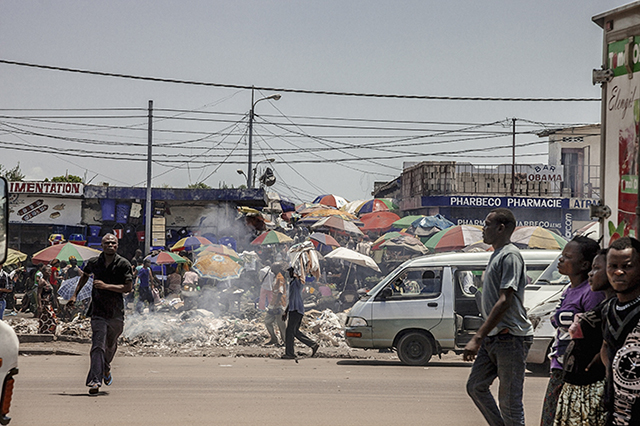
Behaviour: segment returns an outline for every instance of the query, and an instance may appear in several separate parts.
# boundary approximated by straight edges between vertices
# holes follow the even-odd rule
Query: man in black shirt
[[[84,286],[91,275],[93,275],[93,281],[92,298],[87,315],[91,317],[92,336],[91,359],[91,367],[85,384],[90,388],[89,393],[93,395],[97,394],[102,383],[108,386],[112,383],[110,364],[114,357],[117,349],[117,340],[122,332],[124,323],[124,309],[123,294],[131,291],[133,282],[131,265],[125,258],[117,254],[118,240],[114,234],[106,234],[102,240],[102,246],[103,252],[98,256],[88,260],[74,294],[68,303],[72,308],[80,290]]]
[[[640,424],[640,361],[640,332],[638,328],[640,316],[640,241],[634,238],[623,237],[611,243],[607,256],[607,275],[617,297],[612,298],[603,308],[603,335],[604,341],[601,353],[608,370],[606,395],[610,414],[607,424],[623,426]]]

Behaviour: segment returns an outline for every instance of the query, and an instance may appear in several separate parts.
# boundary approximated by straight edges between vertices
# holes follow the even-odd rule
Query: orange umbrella
[[[364,232],[381,232],[389,230],[393,225],[394,222],[401,218],[396,214],[388,211],[377,211],[379,212],[368,213],[361,216],[360,218],[364,225],[360,228]]]

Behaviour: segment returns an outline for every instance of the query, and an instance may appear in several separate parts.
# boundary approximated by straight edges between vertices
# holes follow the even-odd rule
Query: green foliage
[[[62,175],[64,176],[59,176],[51,178],[51,182],[65,182],[82,183],[83,181],[81,177],[73,175]],[[45,179],[46,182],[49,179]]]
[[[189,189],[210,189],[212,188],[208,185],[202,182],[198,182],[200,183],[191,184],[186,187]]]
[[[20,181],[24,180],[25,176],[20,169],[20,162],[12,169],[8,169],[4,166],[0,164],[0,176],[5,177],[9,181]]]

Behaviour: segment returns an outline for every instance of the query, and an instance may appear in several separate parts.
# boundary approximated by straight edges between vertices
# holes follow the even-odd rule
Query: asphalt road
[[[113,365],[114,385],[103,388],[99,396],[89,396],[84,383],[89,364],[88,356],[21,356],[10,415],[13,419],[11,425],[225,425],[395,425],[482,425],[486,424],[464,390],[470,364],[456,361],[436,361],[426,367],[407,367],[393,361],[320,359],[302,359],[298,362],[268,358],[227,358],[117,357]],[[525,405],[527,424],[538,424],[547,379],[528,375],[525,384]]]

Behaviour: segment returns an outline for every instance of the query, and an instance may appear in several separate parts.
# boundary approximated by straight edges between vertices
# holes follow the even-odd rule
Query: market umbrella
[[[384,234],[377,239],[372,243],[371,249],[373,250],[377,250],[379,249],[381,244],[391,239],[400,237],[404,235],[411,235],[404,232],[398,231],[391,231],[393,232],[388,232]]]
[[[378,266],[372,258],[360,253],[353,250],[342,247],[338,247],[329,253],[325,255],[325,259],[333,259],[342,260],[358,265],[370,268],[378,272],[381,272]]]
[[[238,206],[237,208],[238,212],[242,213],[243,214],[261,214],[259,210],[250,207],[244,206]]]
[[[324,218],[333,216],[338,217],[345,220],[354,222],[357,225],[362,223],[355,215],[348,213],[344,211],[330,208],[324,208],[320,209],[317,209],[305,215],[298,223],[301,224],[310,224],[315,223]]]
[[[70,256],[74,256],[79,262],[83,262],[88,259],[99,255],[101,251],[89,247],[77,245],[69,242],[67,243],[50,246],[36,253],[32,257],[32,263],[36,264],[41,263],[48,263],[54,259],[68,261]]]
[[[82,275],[62,281],[61,285],[57,292],[59,296],[68,301],[73,295],[77,286]],[[76,300],[79,301],[90,298],[92,293],[93,277],[91,276],[85,284],[77,295]]]
[[[391,199],[387,198],[377,198],[367,201],[360,206],[357,211],[356,211],[358,215],[380,211],[385,211],[396,210],[400,207]]]
[[[393,227],[396,228],[400,229],[407,228],[411,227],[414,222],[426,216],[422,215],[409,215],[411,216],[406,216],[401,218],[393,223]]]
[[[199,255],[198,255],[192,268],[201,276],[221,280],[234,278],[238,278],[242,272],[243,266],[240,262],[236,261],[228,256],[213,252],[208,251],[204,251]]]
[[[416,252],[422,254],[428,254],[429,251],[421,241],[415,237],[410,235],[400,235],[400,236],[393,238],[383,242],[378,246],[381,248],[395,248],[404,249]]]
[[[469,245],[483,240],[482,231],[482,227],[474,225],[455,225],[457,226],[450,227],[438,232],[435,234],[425,242],[425,246],[431,251],[439,252],[460,250]]]
[[[175,252],[176,251],[180,251],[184,250],[189,251],[193,250],[203,245],[208,245],[213,243],[204,237],[196,236],[189,236],[184,238],[183,238],[178,241],[172,246],[170,250]]]
[[[317,197],[313,200],[313,203],[317,203],[338,208],[343,206],[349,202],[343,197],[332,194],[325,194]]]
[[[258,245],[279,244],[284,243],[293,242],[293,239],[284,234],[277,231],[272,230],[264,233],[260,235],[250,243],[253,245]]]
[[[356,212],[360,207],[360,206],[366,202],[366,200],[357,200],[349,202],[348,203],[341,207],[340,206],[340,210],[342,210],[351,214],[356,214]]]
[[[199,255],[204,252],[211,252],[216,253],[227,256],[237,261],[241,261],[241,257],[236,251],[229,247],[225,245],[219,244],[210,244],[212,245],[202,246],[194,251]]]
[[[7,256],[6,260],[4,264],[6,266],[16,264],[24,261],[27,259],[28,255],[17,250],[12,249],[8,248]]]
[[[361,216],[360,219],[363,223],[365,225],[361,227],[361,230],[365,232],[382,232],[388,230],[392,227],[394,222],[400,219],[398,215],[394,213],[386,211],[387,212],[378,212],[368,213]]]
[[[515,229],[511,237],[511,242],[520,248],[545,249],[560,250],[567,244],[567,240],[555,233],[545,228],[533,226],[522,226]]]
[[[331,216],[320,220],[311,226],[312,230],[324,228],[333,229],[342,232],[350,233],[358,235],[363,235],[362,231],[352,222],[344,219],[337,216]]]
[[[163,251],[154,256],[146,256],[153,264],[161,265],[179,263],[186,263],[189,261],[181,256],[171,252]]]
[[[336,247],[340,247],[340,244],[331,236],[327,234],[318,232],[314,232],[308,237],[313,241],[311,242],[315,241],[321,244],[328,246]]]
[[[432,216],[426,216],[415,221],[411,225],[413,229],[413,234],[419,237],[430,237],[436,233],[444,229],[454,226],[454,223],[439,214]]]

